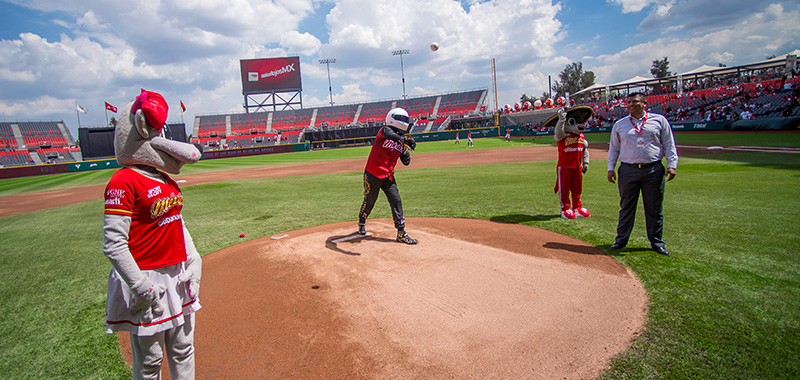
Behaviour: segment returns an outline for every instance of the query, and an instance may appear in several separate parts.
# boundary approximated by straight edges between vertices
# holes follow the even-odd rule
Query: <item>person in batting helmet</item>
[[[387,113],[385,125],[377,134],[368,157],[363,177],[364,197],[359,213],[358,230],[359,234],[366,235],[365,222],[375,205],[380,189],[386,194],[391,210],[394,223],[397,230],[396,241],[408,244],[417,244],[416,240],[411,238],[405,231],[405,222],[401,200],[395,178],[394,171],[398,158],[406,167],[411,161],[411,152],[416,148],[416,142],[408,133],[413,125],[408,113],[404,108],[394,108]]]

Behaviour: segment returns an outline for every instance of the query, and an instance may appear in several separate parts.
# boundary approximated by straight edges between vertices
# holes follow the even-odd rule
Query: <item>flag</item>
[[[186,108],[183,102],[182,101],[181,99],[180,104],[181,107],[183,113],[184,112],[186,111]]]
[[[115,113],[117,113],[117,107],[114,106],[106,102],[105,103],[105,109],[111,111]]]
[[[88,109],[80,105],[76,102],[76,105],[77,111],[83,112],[84,114],[88,114]]]

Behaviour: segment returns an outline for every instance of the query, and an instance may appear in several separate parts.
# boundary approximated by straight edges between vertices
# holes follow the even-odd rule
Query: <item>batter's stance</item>
[[[394,169],[399,158],[404,165],[410,165],[411,152],[416,146],[416,142],[406,134],[413,125],[406,110],[402,108],[394,108],[386,115],[386,126],[380,129],[375,139],[366,164],[363,181],[364,189],[364,199],[359,213],[358,234],[366,235],[365,223],[374,206],[378,196],[379,190],[383,190],[388,199],[397,233],[397,241],[409,244],[417,244],[416,240],[411,238],[405,231],[405,221],[402,207],[402,203],[394,176]]]

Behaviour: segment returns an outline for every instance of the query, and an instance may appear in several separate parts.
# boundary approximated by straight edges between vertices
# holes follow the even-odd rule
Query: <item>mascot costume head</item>
[[[203,153],[195,145],[168,139],[165,125],[169,106],[159,93],[142,90],[135,100],[122,108],[116,128],[114,144],[117,161],[124,167],[113,174],[106,187],[103,227],[103,252],[113,266],[109,275],[106,308],[106,333],[125,331],[130,332],[133,378],[158,378],[165,350],[172,379],[193,379],[195,366],[193,344],[194,312],[200,309],[198,296],[202,267],[202,261],[182,218],[183,197],[177,183],[165,173],[179,174],[183,165],[196,163]]]
[[[116,157],[119,164],[125,166],[145,166],[159,169],[171,174],[178,174],[183,165],[196,163],[201,157],[201,151],[194,145],[176,141],[163,137],[166,133],[165,124],[169,108],[165,100],[160,94],[142,89],[140,93],[133,102],[124,107],[120,114],[120,118],[116,127],[114,144]]]

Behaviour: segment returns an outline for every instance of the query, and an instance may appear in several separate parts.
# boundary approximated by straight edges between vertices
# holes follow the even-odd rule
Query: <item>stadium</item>
[[[201,144],[205,158],[176,176],[184,192],[186,222],[204,259],[203,308],[198,314],[198,378],[794,378],[800,376],[797,312],[800,308],[796,254],[800,249],[794,217],[800,181],[798,79],[787,69],[788,55],[735,68],[706,68],[658,80],[641,78],[587,89],[563,101],[595,110],[587,132],[593,163],[585,178],[584,197],[594,216],[573,222],[559,218],[553,188],[556,151],[551,129],[542,126],[559,108],[523,104],[492,107],[489,89],[468,89],[424,96],[314,107],[258,103],[252,112],[197,115],[186,137],[185,124],[168,124],[173,139]],[[117,166],[113,156],[113,128],[82,128],[76,141],[61,120],[0,122],[3,150],[0,160],[0,250],[2,254],[3,378],[129,378],[131,364],[124,336],[103,334],[105,284],[109,266],[101,251],[102,190]],[[678,180],[669,183],[664,209],[672,258],[653,256],[642,233],[633,237],[626,250],[610,251],[618,209],[616,187],[606,182],[604,168],[610,126],[625,113],[625,94],[645,89],[651,109],[672,120],[681,160]],[[380,201],[370,220],[375,239],[334,243],[354,231],[365,158],[388,109],[404,106],[416,122],[411,134],[419,142],[411,166],[398,170],[410,228],[423,237],[417,251],[390,242],[390,210]],[[468,130],[477,139],[473,150],[452,142],[457,134],[464,139]],[[635,231],[644,231],[644,218],[638,214]],[[501,139],[506,130],[512,130],[512,142]]]

